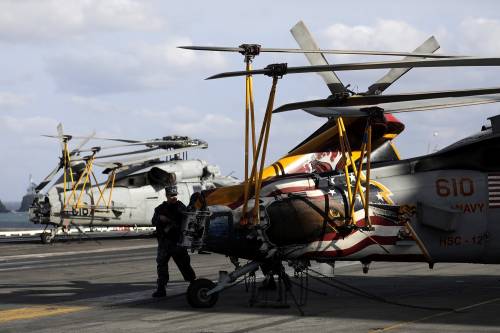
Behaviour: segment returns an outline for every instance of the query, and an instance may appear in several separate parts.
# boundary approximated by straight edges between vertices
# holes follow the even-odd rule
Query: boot
[[[152,295],[153,298],[158,298],[165,297],[166,295],[166,289],[164,285],[162,285],[158,284],[157,289]]]

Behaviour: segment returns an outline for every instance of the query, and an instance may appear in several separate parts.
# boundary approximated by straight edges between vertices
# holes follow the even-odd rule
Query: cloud
[[[230,140],[239,137],[242,130],[242,124],[236,120],[232,118],[222,114],[207,113],[199,112],[190,108],[182,106],[178,106],[169,111],[161,112],[149,110],[141,110],[131,112],[146,123],[150,122],[154,122],[163,126],[168,132],[181,135],[186,135],[199,138],[207,138],[226,139]]]
[[[83,52],[76,52],[72,51],[47,59],[47,71],[54,78],[57,88],[62,92],[86,95],[92,95],[164,88],[176,82],[177,76],[207,70],[213,71],[224,67],[226,63],[224,58],[219,54],[196,54],[192,51],[178,49],[177,46],[183,44],[191,44],[187,38],[173,38],[164,43],[152,44],[140,44],[126,50],[114,50],[96,49]]]
[[[381,50],[410,51],[414,49],[429,37],[427,34],[417,29],[404,21],[378,19],[374,26],[370,26],[360,25],[350,26],[343,24],[335,24],[327,28],[324,32],[329,41],[329,47],[343,49],[356,49],[354,48]]]
[[[480,18],[468,18],[463,20],[460,25],[460,49],[467,53],[474,54],[484,54],[495,55],[500,53],[500,41],[498,37],[500,34],[500,21],[492,19],[484,18],[478,17]]]
[[[18,94],[10,92],[0,92],[0,111],[5,110],[9,110],[21,107],[27,104],[30,100],[31,99],[27,96]]]
[[[57,56],[48,60],[47,69],[54,79],[59,90],[65,92],[73,92],[84,95],[91,94],[100,94],[143,89],[148,73],[141,65],[141,60],[131,54],[121,53],[110,51],[101,50],[99,51],[90,51],[85,53],[79,52],[71,52],[65,55]]]
[[[58,123],[55,119],[44,117],[37,116],[33,117],[22,117],[4,116],[0,116],[0,128],[2,129],[2,133],[8,132],[12,133],[38,136],[42,133],[47,132],[53,132],[56,127]]]
[[[130,30],[155,30],[163,27],[164,21],[155,15],[148,5],[141,1],[131,0],[48,0],[44,1],[34,0],[5,0],[0,3],[0,40],[12,42],[59,39],[70,36],[79,36],[87,32],[97,31]]]
[[[173,37],[168,42],[143,48],[145,56],[167,64],[171,67],[184,70],[191,69],[198,70],[196,69],[217,68],[221,68],[226,65],[226,61],[220,52],[196,52],[191,50],[179,49],[178,46],[193,45],[191,39],[184,37]]]

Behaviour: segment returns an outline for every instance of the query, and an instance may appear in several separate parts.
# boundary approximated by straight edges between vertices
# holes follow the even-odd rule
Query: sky
[[[243,69],[243,58],[240,54],[197,52],[176,49],[181,45],[237,46],[243,43],[258,43],[265,47],[298,47],[288,29],[303,19],[321,48],[336,48],[411,51],[433,34],[442,46],[439,52],[480,56],[500,56],[500,2],[496,1],[296,1],[198,1],[186,0],[179,2],[149,0],[0,0],[0,200],[19,201],[27,188],[29,173],[37,183],[58,163],[59,142],[40,135],[56,133],[56,126],[61,121],[67,134],[84,135],[96,130],[98,136],[144,139],[159,138],[170,134],[186,135],[208,141],[210,148],[190,155],[220,166],[222,173],[243,177],[244,78],[205,81],[206,77],[220,72]],[[480,129],[490,116],[500,113],[497,104],[400,115],[407,128],[395,141],[404,158],[413,157],[447,145]],[[500,68],[471,68],[413,69],[388,89],[388,93],[491,87],[500,86]],[[298,110],[274,116],[267,160],[271,162],[283,155],[325,121]],[[317,74],[288,75],[278,83],[275,106],[302,100],[328,97],[329,90]],[[339,78],[353,90],[362,92],[386,72],[380,69],[371,71],[338,73]],[[286,62],[290,65],[307,65],[304,55],[261,54],[254,62],[255,69],[271,63]],[[262,119],[271,83],[268,77],[255,77],[256,117]],[[347,56],[327,56],[330,63],[394,59]]]

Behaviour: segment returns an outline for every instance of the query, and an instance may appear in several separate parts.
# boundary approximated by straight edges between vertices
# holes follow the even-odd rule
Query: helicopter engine
[[[332,231],[335,227],[342,226],[345,222],[346,201],[344,195],[330,190],[316,190],[288,193],[279,197],[264,197],[260,209],[260,223],[254,225],[240,224],[241,212],[222,205],[209,206],[205,209],[189,212],[183,226],[183,237],[180,245],[194,250],[201,250],[256,260],[263,259],[269,256],[271,250],[291,245],[306,244],[313,241],[322,239],[325,234]]]

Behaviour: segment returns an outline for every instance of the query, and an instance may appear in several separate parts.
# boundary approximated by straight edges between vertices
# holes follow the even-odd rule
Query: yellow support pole
[[[250,193],[250,184],[256,185],[256,170],[262,144],[263,137],[265,128],[265,124],[267,123],[268,113],[265,113],[263,121],[257,146],[254,160],[253,160],[251,172],[249,179],[245,184],[244,195],[244,201],[242,211],[242,217],[240,221],[241,224],[247,224],[247,220],[246,216],[248,205],[248,200]]]
[[[354,218],[354,209],[357,192],[357,191],[359,187],[360,193],[360,197],[362,201],[364,207],[365,207],[364,196],[362,192],[360,184],[362,167],[362,161],[364,157],[365,153],[366,146],[364,143],[361,148],[360,163],[358,170],[357,169],[356,179],[354,191],[352,199],[350,203],[350,215],[352,218],[352,223],[355,223]]]
[[[245,160],[244,164],[245,166],[245,182],[248,182],[248,178],[249,152],[249,128],[250,108],[250,100],[249,102],[250,94],[250,90],[249,86],[250,84],[249,80],[251,75],[247,75],[245,81],[246,86],[245,107]],[[250,71],[251,67],[249,59],[246,63],[246,72]]]
[[[112,173],[108,178],[101,193],[99,198],[96,204],[97,207],[101,200],[102,198],[104,201],[104,192],[108,187],[111,180]]]
[[[370,179],[371,157],[371,145],[372,129],[371,125],[370,120],[368,120],[369,124],[368,123],[367,136],[367,161],[366,166],[365,189],[365,226],[367,223],[369,227],[372,228],[372,226],[369,214],[369,205]]]
[[[250,121],[252,138],[253,158],[254,160],[256,157],[256,142],[255,121],[255,110],[254,105],[253,84],[253,80],[252,76],[249,77],[249,81],[250,109]],[[250,65],[250,69],[252,68]]]
[[[274,76],[271,89],[266,112],[267,116],[267,120],[265,130],[264,146],[263,147],[262,154],[260,162],[260,168],[255,188],[255,199],[253,216],[254,218],[254,223],[259,221],[260,219],[259,199],[262,182],[262,178],[265,161],[267,149],[268,140],[270,131],[270,127],[272,118],[272,114],[275,96],[278,77]]]
[[[360,182],[362,178],[362,162],[364,158],[365,154],[371,155],[371,122],[368,118],[365,129],[359,162],[359,168],[356,174],[356,184],[353,197],[351,203],[350,211],[353,218],[352,223],[354,223],[354,219],[353,215],[354,213],[354,209],[355,197],[359,188],[360,198],[362,202],[365,213],[365,220],[369,219],[368,213],[369,205],[369,194],[365,193],[369,191],[369,171],[370,165],[368,161],[367,166],[367,177],[365,177],[365,192],[364,194],[361,188]],[[371,221],[367,221],[371,225]]]
[[[76,204],[74,207],[74,208],[78,208],[80,205],[81,200],[83,196],[83,194],[85,190],[86,185],[89,179],[90,173],[92,169],[93,159],[94,161],[94,156],[92,156],[87,164],[85,179]]]
[[[247,201],[248,201],[250,181],[248,173],[249,171],[249,136],[249,121],[251,122],[252,140],[252,166],[256,159],[255,134],[255,125],[252,85],[253,85],[252,76],[247,74],[245,83],[246,82],[245,119],[245,175],[244,198],[244,204],[243,213],[246,214]],[[246,58],[246,70],[249,71],[252,67],[250,58]]]
[[[67,198],[66,189],[66,177],[67,179],[66,175],[67,171],[66,166],[65,164],[63,167],[64,168],[63,177],[63,199],[65,203],[66,201],[66,196]],[[64,211],[64,206],[63,209]]]
[[[337,124],[339,136],[339,140],[343,161],[344,159],[344,171],[345,177],[348,193],[348,201],[350,204],[352,197],[352,191],[349,174],[348,165],[347,154],[346,150],[345,143],[344,141],[348,139],[344,136],[345,132],[342,129],[340,123],[343,120],[339,117],[337,120]]]
[[[68,145],[66,139],[62,139],[64,140],[63,157],[63,170],[64,168],[63,175],[63,192],[64,202],[66,201],[67,193],[67,171],[68,165],[67,160],[68,152],[67,154],[68,149]]]
[[[256,171],[257,167],[258,159],[260,155],[260,150],[261,150],[264,133],[268,117],[268,112],[266,111],[263,121],[256,150],[255,157],[252,164],[251,174],[250,175],[248,183],[247,181],[248,187],[246,184],[245,189],[244,198],[246,198],[243,205],[242,211],[242,215],[241,224],[247,224],[246,215],[247,210],[249,193],[250,187],[250,183],[254,183],[256,176]]]
[[[114,187],[115,180],[116,170],[113,170],[112,173],[112,183],[110,191],[109,199],[108,201],[107,208],[109,209],[111,203],[112,195]]]
[[[71,164],[71,160],[70,155],[67,144],[66,145],[66,149],[67,161],[70,173],[71,184],[73,187],[74,181],[73,174]]]
[[[103,195],[103,191],[101,191],[101,189],[99,185],[97,180],[93,171],[91,171],[91,174],[95,182],[96,186],[97,187],[99,192],[100,192],[100,194],[99,198],[101,198]],[[97,207],[97,204],[96,205]]]
[[[65,210],[65,209],[69,203],[72,197],[76,196],[76,191],[83,177],[84,176],[87,169],[87,165],[84,170],[80,176],[78,180],[74,185],[72,189],[72,191],[70,195],[64,205],[63,210]]]
[[[342,130],[344,133],[345,141],[346,148],[348,153],[350,165],[352,167],[353,171],[354,174],[358,174],[357,169],[355,162],[352,157],[352,151],[347,137],[346,130],[344,123],[341,117],[339,117],[341,128],[342,126]],[[361,187],[358,183],[356,188],[361,194]],[[365,203],[364,199],[365,200],[364,196],[361,196],[361,199],[364,206]],[[361,179],[364,179],[363,174],[361,174]],[[364,157],[360,157],[361,162],[363,158]],[[364,150],[363,146],[362,148],[361,146],[361,150]]]

